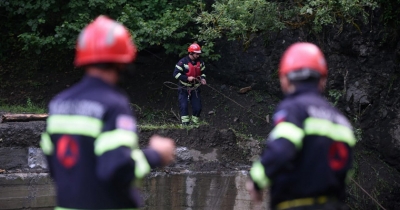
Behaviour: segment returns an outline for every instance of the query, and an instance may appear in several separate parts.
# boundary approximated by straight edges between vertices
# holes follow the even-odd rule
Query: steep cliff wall
[[[255,89],[262,89],[275,96],[282,97],[280,92],[277,71],[279,60],[283,52],[290,44],[300,41],[314,42],[322,48],[327,59],[329,70],[328,82],[325,96],[345,114],[352,122],[358,139],[355,164],[357,171],[355,180],[361,183],[370,194],[387,209],[394,209],[400,194],[400,108],[399,99],[400,57],[400,39],[396,34],[385,29],[380,23],[378,18],[371,14],[371,22],[367,25],[360,25],[360,31],[355,25],[347,24],[340,24],[332,28],[326,28],[320,35],[310,34],[306,28],[282,31],[276,34],[263,34],[256,37],[246,50],[240,42],[219,41],[219,52],[223,55],[221,59],[210,66],[213,77],[218,78],[228,84],[242,86],[251,86]],[[377,204],[355,185],[349,191],[349,199],[360,202],[352,207],[359,209],[368,209]]]

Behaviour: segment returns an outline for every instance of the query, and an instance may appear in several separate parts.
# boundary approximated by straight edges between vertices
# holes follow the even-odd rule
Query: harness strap
[[[302,198],[285,201],[282,202],[277,204],[276,207],[277,210],[283,210],[291,208],[299,207],[304,206],[309,206],[317,204],[324,204],[328,202],[329,201],[337,201],[337,199],[333,197],[325,196],[317,196],[319,197],[314,197]]]

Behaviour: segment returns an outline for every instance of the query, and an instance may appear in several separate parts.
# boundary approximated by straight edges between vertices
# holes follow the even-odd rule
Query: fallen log
[[[48,114],[4,114],[1,116],[1,120],[0,123],[5,122],[17,122],[34,121],[41,121],[46,120],[48,116]]]

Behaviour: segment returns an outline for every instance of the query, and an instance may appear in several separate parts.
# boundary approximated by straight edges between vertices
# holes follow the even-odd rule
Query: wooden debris
[[[47,119],[48,115],[49,114],[3,114],[1,117],[1,122],[18,122],[35,121],[43,121]]]
[[[251,86],[246,87],[242,88],[239,90],[239,93],[245,93],[251,90],[252,89]]]

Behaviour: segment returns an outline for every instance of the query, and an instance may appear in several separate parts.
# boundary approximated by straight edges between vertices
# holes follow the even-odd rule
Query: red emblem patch
[[[330,167],[334,170],[336,171],[341,169],[344,168],[348,161],[349,157],[349,153],[348,149],[344,143],[340,142],[335,142],[330,146],[329,151],[328,158]]]
[[[75,139],[68,135],[64,135],[58,140],[57,145],[57,157],[59,161],[65,168],[69,168],[73,167],[76,163],[79,157],[79,146]]]

